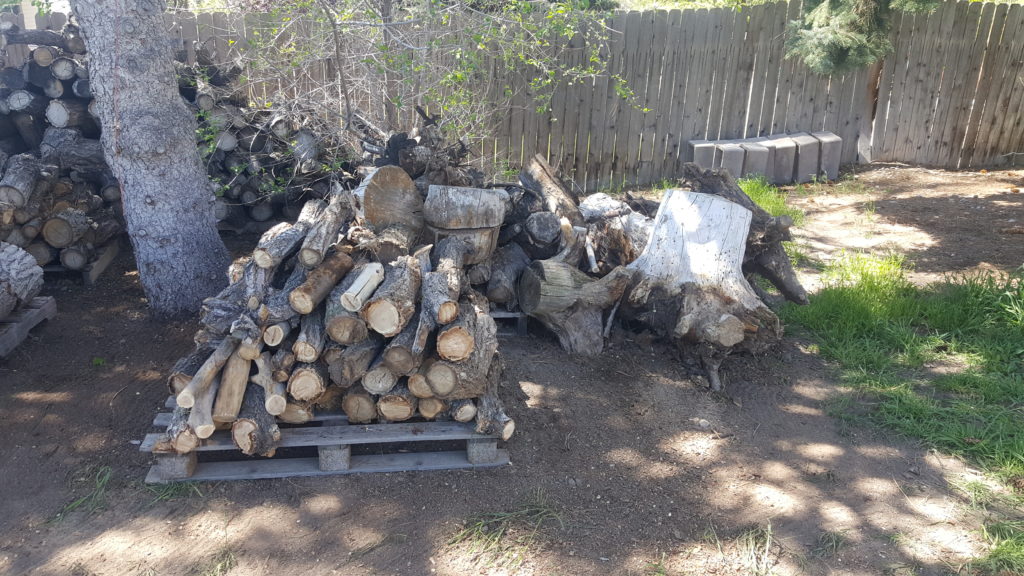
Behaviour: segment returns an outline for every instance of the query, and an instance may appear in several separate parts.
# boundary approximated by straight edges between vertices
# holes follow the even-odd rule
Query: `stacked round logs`
[[[497,330],[483,286],[472,287],[466,271],[493,256],[493,243],[510,202],[506,191],[432,186],[426,202],[407,173],[395,165],[374,170],[353,192],[336,183],[324,200],[307,200],[294,223],[280,223],[263,234],[249,259],[236,262],[229,272],[230,286],[204,302],[195,351],[177,362],[167,382],[179,405],[161,447],[186,453],[219,428],[228,429],[243,454],[272,456],[280,436],[278,424],[308,422],[318,410],[343,410],[351,424],[447,419],[475,423],[478,431],[508,439],[515,428],[497,395],[502,366],[497,353]],[[455,228],[459,222],[484,225],[479,228]],[[489,216],[481,218],[479,206],[489,205]],[[473,199],[460,205],[454,198]]]

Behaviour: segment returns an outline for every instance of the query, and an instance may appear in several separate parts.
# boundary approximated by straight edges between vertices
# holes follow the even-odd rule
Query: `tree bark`
[[[509,440],[515,429],[515,422],[505,412],[503,404],[498,395],[498,390],[503,371],[503,362],[500,356],[495,355],[487,374],[487,389],[477,400],[476,429],[478,433],[497,436],[504,441]]]
[[[456,320],[438,331],[436,345],[438,356],[444,360],[455,362],[461,362],[469,358],[474,350],[474,334],[476,330],[476,312],[473,305],[463,301],[460,305],[460,314]]]
[[[273,367],[272,356],[270,352],[264,352],[254,362],[257,372],[250,377],[251,382],[263,388],[264,392],[264,406],[268,414],[275,415],[281,414],[286,408],[286,386],[281,382],[275,381],[273,377]]]
[[[288,294],[289,302],[293,309],[300,314],[310,314],[328,295],[337,284],[339,280],[351,270],[354,264],[351,258],[343,252],[336,251],[318,266],[309,272],[304,283],[293,290]]]
[[[280,439],[280,431],[274,417],[265,410],[265,392],[260,386],[248,386],[245,390],[244,395],[238,415],[231,428],[231,436],[236,446],[240,449],[242,453],[250,456],[257,455],[268,457],[273,457]]]
[[[325,332],[324,319],[324,309],[320,307],[310,313],[301,317],[300,326],[300,331],[292,347],[298,362],[315,362],[323,352],[327,337]]]
[[[337,386],[344,388],[352,387],[356,383],[365,375],[374,360],[380,352],[384,339],[374,336],[352,345],[346,346],[338,358],[328,363],[329,376],[332,382]]]
[[[510,309],[514,308],[517,303],[516,292],[516,284],[521,274],[530,263],[530,258],[517,243],[513,242],[499,248],[492,261],[491,276],[488,282],[486,295],[489,301],[498,304],[504,304]]]
[[[170,422],[163,436],[155,443],[153,453],[166,453],[173,452],[179,454],[185,454],[193,451],[199,445],[199,439],[189,425],[188,421],[190,410],[180,407],[175,407]]]
[[[386,337],[392,337],[398,334],[411,319],[416,310],[415,303],[421,280],[420,267],[417,258],[410,256],[398,258],[385,274],[385,279],[372,298],[364,307],[361,314],[368,327]]]
[[[89,221],[85,213],[77,209],[69,208],[53,215],[47,220],[42,229],[42,235],[46,242],[56,248],[64,248],[72,244],[84,235],[89,228]]]
[[[276,234],[265,233],[253,254],[253,258],[260,267],[272,269],[291,256],[301,245],[306,235],[326,205],[322,200],[308,200],[304,206],[296,222],[289,226],[275,227]]]
[[[314,268],[322,263],[329,248],[337,241],[339,233],[347,220],[351,219],[352,213],[347,194],[340,190],[340,186],[335,183],[335,189],[327,207],[308,232],[298,256],[300,263],[308,268]]]
[[[535,154],[528,162],[526,166],[520,173],[520,181],[524,187],[541,195],[547,210],[568,219],[573,226],[583,226],[583,220],[578,208],[576,199],[561,182],[554,170],[544,159],[540,154]]]
[[[474,345],[472,354],[464,362],[458,363],[443,361],[434,362],[426,372],[427,381],[437,397],[444,399],[461,399],[479,396],[485,390],[487,371],[497,350],[497,329],[493,320],[489,315],[483,303],[474,303],[472,312],[475,316],[475,326],[473,331]]]
[[[228,255],[216,228],[209,182],[195,146],[195,120],[180,97],[174,74],[172,44],[167,36],[161,3],[128,4],[114,0],[72,1],[72,7],[85,33],[90,59],[91,88],[96,98],[105,155],[114,175],[124,188],[124,215],[138,265],[140,280],[152,309],[160,316],[195,312],[202,299],[224,286],[223,270],[227,267]]]
[[[0,205],[9,205],[15,208],[25,206],[34,192],[36,184],[41,172],[42,166],[38,159],[29,154],[19,154],[8,159],[3,177],[0,181]]]
[[[37,295],[43,286],[43,270],[36,264],[36,259],[19,247],[13,245],[0,242],[0,319],[4,318],[19,305],[29,301]]]

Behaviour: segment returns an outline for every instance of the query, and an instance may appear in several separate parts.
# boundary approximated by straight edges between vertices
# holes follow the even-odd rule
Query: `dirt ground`
[[[503,394],[518,431],[507,446],[513,465],[496,469],[201,484],[166,501],[142,484],[150,459],[136,448],[166,397],[163,373],[190,347],[194,323],[159,324],[149,319],[128,250],[95,287],[85,288],[74,280],[48,281],[46,291],[58,298],[59,313],[0,365],[0,574],[51,575],[530,574],[543,575],[617,574],[947,574],[981,551],[980,517],[956,485],[977,476],[967,465],[876,430],[844,427],[826,413],[836,389],[829,370],[805,342],[790,337],[768,358],[735,358],[723,368],[727,393],[714,396],[683,373],[671,350],[632,334],[615,333],[605,355],[596,359],[570,358],[536,325],[528,338],[506,338],[500,343],[508,365]],[[854,182],[793,199],[809,213],[798,239],[813,259],[826,260],[845,248],[894,248],[909,255],[921,280],[978,267],[1012,269],[1024,260],[1024,235],[999,231],[1024,224],[1024,196],[1010,190],[1024,183],[1024,173],[963,174],[883,166],[860,174]],[[531,540],[526,529],[511,532],[523,545],[507,548],[504,559],[451,541],[469,519],[481,514],[521,510],[539,492],[562,522],[547,522]],[[65,506],[94,491],[96,470],[107,465],[112,470],[101,508],[60,514]],[[759,533],[756,549],[743,544]]]

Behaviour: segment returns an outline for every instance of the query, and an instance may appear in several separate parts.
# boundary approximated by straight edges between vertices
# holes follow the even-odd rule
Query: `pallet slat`
[[[44,321],[54,317],[57,311],[55,300],[52,296],[35,297],[30,303],[16,310],[6,318],[0,321],[0,357],[7,356],[25,340],[31,329]]]

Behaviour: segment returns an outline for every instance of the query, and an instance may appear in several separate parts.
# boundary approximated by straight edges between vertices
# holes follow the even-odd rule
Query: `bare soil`
[[[769,357],[732,359],[725,367],[726,394],[714,395],[683,370],[673,351],[641,335],[616,332],[604,356],[593,359],[569,357],[535,324],[528,338],[506,338],[500,343],[507,362],[504,397],[518,430],[508,445],[512,466],[476,471],[385,474],[207,484],[164,501],[142,484],[150,460],[136,448],[165,399],[164,372],[190,348],[194,322],[160,324],[150,318],[127,250],[95,287],[83,288],[77,280],[48,281],[46,291],[58,298],[59,313],[0,365],[0,573],[41,575],[484,574],[749,574],[764,566],[780,574],[946,574],[981,552],[980,518],[954,484],[976,476],[967,465],[878,430],[842,426],[826,412],[840,391],[809,343],[790,337]],[[831,258],[842,249],[891,247],[909,255],[922,279],[984,267],[1011,269],[1024,259],[1024,236],[998,231],[1024,222],[1024,197],[1010,190],[1022,184],[1022,172],[972,174],[885,167],[858,174],[853,184],[821,189],[795,200],[809,213],[799,238],[815,260]],[[450,542],[468,520],[481,514],[519,510],[539,492],[562,520],[545,524],[531,540],[529,529],[514,529],[504,540],[525,542],[503,558]],[[113,473],[100,507],[60,514],[66,505],[94,491],[96,470],[107,465]],[[756,527],[771,529],[771,542],[752,551],[742,544]],[[231,241],[240,253],[250,238]],[[217,561],[236,566],[217,573]]]

